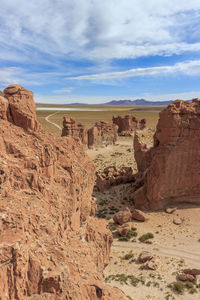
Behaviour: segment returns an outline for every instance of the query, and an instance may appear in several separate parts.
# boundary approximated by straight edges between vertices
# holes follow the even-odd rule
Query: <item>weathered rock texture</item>
[[[193,203],[200,204],[200,142],[200,101],[195,98],[192,102],[188,102],[179,100],[176,101],[161,112],[154,138],[154,146],[148,150],[146,146],[140,143],[136,134],[134,139],[135,157],[137,163],[139,172],[137,176],[136,185],[137,189],[134,193],[134,200],[136,207],[155,209],[161,209],[168,205],[182,203]]]
[[[115,144],[115,143],[117,140],[117,134],[118,126],[114,124],[108,122],[102,121],[98,121],[100,122],[96,122],[94,126],[88,130],[88,147],[91,148],[97,147],[100,146],[107,146],[111,144]]]
[[[102,270],[108,262],[110,246],[112,241],[112,235],[106,227],[107,223],[103,220],[98,220],[91,216],[95,209],[95,199],[91,199],[94,180],[95,169],[93,164],[85,154],[79,142],[71,138],[57,139],[52,135],[43,130],[36,120],[36,113],[32,93],[19,86],[13,85],[4,90],[4,98],[0,98],[1,107],[0,122],[0,230],[0,299],[6,300],[13,299],[19,300],[64,299],[77,300],[96,299],[128,299],[119,290],[106,286],[103,282]]]
[[[64,115],[63,122],[62,136],[70,136],[74,138],[79,138],[83,145],[88,145],[88,136],[86,127],[82,124],[80,123],[76,123],[71,117],[65,116]]]
[[[102,173],[98,174],[97,173],[96,186],[100,192],[110,188],[111,186],[115,186],[120,184],[131,183],[129,182],[134,182],[134,178],[133,171],[131,167],[122,167],[118,172],[115,166],[110,166],[106,168],[105,168]]]
[[[112,119],[114,124],[118,125],[118,134],[121,135],[131,135],[134,131],[138,129],[141,130],[145,128],[146,126],[146,119],[143,119],[139,120],[135,117],[130,115],[127,115],[124,117],[119,116],[117,117],[112,116],[114,117]]]
[[[63,125],[62,136],[70,136],[74,138],[79,138],[82,144],[88,148],[107,146],[111,144],[115,144],[115,143],[117,139],[117,132],[118,126],[114,124],[102,121],[96,122],[94,126],[91,128],[87,130],[86,128],[83,124],[79,123],[78,124],[70,117],[65,116],[63,120]]]

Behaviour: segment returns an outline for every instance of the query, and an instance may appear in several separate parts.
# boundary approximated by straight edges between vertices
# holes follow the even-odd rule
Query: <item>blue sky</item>
[[[101,103],[115,99],[130,99],[143,98],[151,100],[189,99],[200,96],[200,0],[148,0],[144,1],[138,0],[39,0],[30,1],[20,0],[1,0],[0,17],[0,89],[4,89],[7,85],[17,83],[33,91],[36,102],[51,103],[69,103],[74,102]]]

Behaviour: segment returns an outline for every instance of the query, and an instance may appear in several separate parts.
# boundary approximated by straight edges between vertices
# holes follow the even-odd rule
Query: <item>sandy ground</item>
[[[108,284],[118,287],[124,291],[130,298],[136,300],[153,299],[157,300],[170,299],[177,299],[192,300],[200,299],[200,276],[197,276],[197,282],[194,286],[193,293],[185,288],[182,296],[173,291],[168,285],[176,280],[176,276],[185,268],[196,268],[200,269],[200,208],[183,206],[185,207],[178,208],[172,215],[165,212],[146,212],[147,221],[143,223],[136,222],[132,222],[132,226],[136,227],[137,236],[128,241],[119,241],[115,230],[113,233],[114,241],[111,250],[110,264],[106,267],[104,274],[106,279],[110,275],[124,274],[124,278],[130,275],[134,275],[136,282],[135,287],[128,278],[126,283],[114,280],[108,280]],[[116,145],[87,151],[88,155],[92,158],[95,163],[98,170],[103,170],[106,166],[114,165],[118,168],[125,166],[131,166],[135,172],[138,170],[134,159],[133,146],[133,138],[120,138]],[[94,195],[97,199],[98,206],[97,217],[106,218],[109,222],[113,222],[112,218],[115,212],[127,206],[133,211],[132,188],[132,184],[126,184],[112,187],[108,190],[101,193],[94,189]],[[149,270],[145,268],[145,264],[138,263],[138,256],[144,250],[149,252],[154,255],[158,266],[156,270]],[[147,129],[139,133],[142,140],[146,142],[148,146],[152,145],[153,130]],[[149,244],[139,242],[138,238],[142,235],[149,232],[154,235]],[[174,225],[173,220],[177,218],[182,218],[184,222],[180,225]],[[129,252],[132,251],[132,257],[127,260],[122,257]]]

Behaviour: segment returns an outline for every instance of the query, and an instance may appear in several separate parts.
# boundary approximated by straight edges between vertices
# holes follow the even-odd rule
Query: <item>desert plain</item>
[[[120,240],[117,230],[117,226],[113,221],[113,217],[115,213],[128,207],[132,211],[134,207],[133,198],[133,188],[131,183],[126,184],[121,184],[100,192],[94,187],[93,195],[97,200],[97,206],[96,217],[106,219],[113,234],[113,243],[111,249],[110,261],[104,271],[105,281],[112,286],[120,288],[130,299],[135,300],[155,299],[156,300],[172,299],[195,300],[200,299],[200,281],[198,275],[195,283],[177,281],[177,275],[181,274],[184,269],[200,269],[200,234],[199,230],[200,226],[200,208],[194,205],[182,204],[179,206],[174,206],[172,211],[145,211],[145,222],[131,221],[130,224],[133,229],[133,234],[131,238],[126,240]],[[153,137],[159,117],[159,113],[163,107],[90,107],[89,108],[104,109],[97,111],[59,111],[51,105],[52,111],[44,110],[37,111],[37,118],[44,128],[59,138],[61,134],[63,116],[68,115],[88,128],[94,125],[95,122],[102,120],[112,122],[112,116],[118,116],[133,115],[139,119],[146,118],[147,122],[146,129],[137,132],[142,142],[146,143],[149,149],[153,144]],[[137,173],[137,165],[134,157],[133,142],[133,136],[127,137],[119,137],[115,145],[109,145],[105,147],[85,150],[95,164],[97,173],[102,171],[109,166],[114,166],[118,169],[124,166],[132,168],[134,173]],[[146,263],[139,262],[138,257],[144,250],[154,257],[156,268],[151,270]],[[151,238],[141,241],[144,234],[150,234]]]

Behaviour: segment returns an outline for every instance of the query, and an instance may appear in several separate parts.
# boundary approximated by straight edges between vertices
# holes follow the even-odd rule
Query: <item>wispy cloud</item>
[[[149,0],[144,3],[140,0],[129,0],[123,1],[109,0],[92,0],[78,0],[74,1],[68,0],[57,1],[51,0],[38,0],[32,1],[20,0],[20,6],[17,0],[2,0],[1,4],[0,25],[1,23],[0,42],[1,44],[0,55],[3,59],[8,60],[18,61],[23,59],[26,62],[44,60],[49,60],[49,56],[59,59],[71,58],[76,59],[84,58],[96,60],[119,58],[133,58],[146,55],[170,55],[176,53],[182,53],[186,51],[200,51],[200,37],[196,34],[200,29],[199,17],[200,1],[196,0],[163,0],[161,1]]]
[[[56,94],[61,94],[62,95],[71,93],[74,89],[73,87],[69,87],[67,88],[63,88],[55,90],[53,90],[53,93]]]
[[[95,74],[85,75],[73,77],[69,77],[68,79],[75,80],[89,80],[97,82],[98,81],[106,80],[121,79],[131,77],[148,76],[152,76],[166,74],[174,74],[179,73],[183,75],[187,74],[188,75],[195,75],[200,74],[200,60],[196,60],[192,61],[189,61],[177,63],[173,65],[155,67],[143,68],[137,68],[126,70],[127,71],[115,72],[101,73]]]

